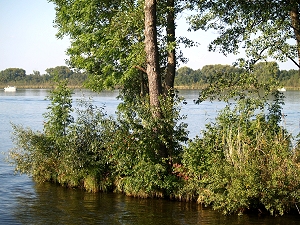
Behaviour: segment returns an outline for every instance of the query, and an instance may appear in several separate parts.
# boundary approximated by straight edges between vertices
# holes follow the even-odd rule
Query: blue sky
[[[63,65],[65,65],[65,59],[67,59],[65,52],[70,43],[66,37],[64,40],[57,39],[55,35],[57,31],[53,26],[53,22],[55,15],[54,5],[46,0],[0,0],[0,28],[1,32],[0,39],[0,71],[9,68],[21,68],[25,69],[27,74],[31,73],[35,70],[45,74],[45,69]],[[187,32],[187,26],[185,22],[182,18],[178,23],[177,35],[186,36],[202,44],[198,47],[187,49],[182,49],[184,54],[190,61],[185,65],[197,70],[205,65],[214,64],[232,64],[235,60],[242,56],[235,56],[231,55],[226,57],[219,53],[207,52],[207,46],[214,36],[213,32],[205,32],[201,31],[195,32]],[[280,69],[297,69],[290,61],[286,63],[280,63]]]

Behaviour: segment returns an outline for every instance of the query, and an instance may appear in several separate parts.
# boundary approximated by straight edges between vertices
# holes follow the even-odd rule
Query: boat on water
[[[17,90],[15,86],[8,86],[4,88],[4,91],[7,92],[15,92]]]
[[[277,90],[281,92],[285,92],[287,90],[283,87],[278,89]]]

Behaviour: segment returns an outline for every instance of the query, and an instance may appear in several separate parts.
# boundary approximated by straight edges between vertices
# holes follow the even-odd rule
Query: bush
[[[48,108],[49,111],[44,115],[46,120],[43,132],[38,131],[34,131],[29,128],[24,128],[21,126],[13,125],[14,132],[13,135],[15,146],[10,152],[10,160],[15,166],[16,172],[25,173],[32,176],[36,181],[41,182],[48,181],[60,183],[62,185],[72,187],[82,187],[89,191],[105,191],[112,188],[112,182],[110,178],[110,166],[108,163],[105,145],[107,141],[106,137],[110,136],[109,134],[114,132],[113,121],[106,117],[101,108],[94,107],[90,102],[86,101],[79,102],[76,112],[76,121],[71,114],[73,111],[72,105],[71,92],[66,86],[66,81],[60,81],[56,89],[51,92],[49,98],[52,102]]]
[[[300,176],[299,162],[296,157],[298,150],[291,148],[291,142],[292,138],[285,129],[279,126],[281,111],[279,96],[277,92],[274,103],[265,102],[264,106],[249,98],[240,99],[235,106],[228,105],[218,116],[215,123],[208,125],[201,138],[196,138],[185,150],[183,157],[183,165],[189,178],[186,182],[185,188],[181,190],[184,194],[191,193],[196,197],[198,197],[198,202],[210,205],[215,209],[220,210],[225,214],[236,213],[242,213],[248,210],[267,210],[273,215],[279,214],[282,215],[292,209],[297,208],[297,203],[300,199],[300,180],[295,178]]]
[[[179,121],[183,118],[179,115],[179,102],[171,98],[167,99],[161,99],[163,119],[153,119],[147,98],[137,101],[126,101],[120,108],[116,119],[106,116],[102,108],[95,107],[88,101],[79,102],[77,110],[72,108],[71,92],[66,86],[66,82],[60,82],[55,90],[51,92],[50,97],[51,103],[46,114],[44,114],[46,120],[43,132],[35,131],[15,125],[13,137],[16,147],[10,151],[11,162],[16,165],[16,171],[30,175],[37,181],[47,181],[56,182],[64,186],[73,187],[80,187],[92,192],[112,190],[123,192],[129,195],[142,197],[167,196],[171,195],[179,179],[172,173],[172,164],[179,162],[182,151],[182,143],[187,140],[186,124]],[[159,152],[163,146],[167,151],[168,157],[162,158]],[[70,114],[75,111],[74,117]]]
[[[180,160],[180,155],[182,152],[182,145],[187,139],[186,124],[180,121],[184,118],[179,115],[179,104],[180,100],[174,100],[169,98],[161,100],[163,119],[153,119],[151,109],[147,97],[138,103],[134,101],[127,101],[119,107],[118,120],[118,128],[111,143],[110,152],[113,154],[110,159],[112,164],[114,164],[114,170],[116,178],[115,183],[117,190],[128,195],[143,197],[164,196],[168,196],[172,195],[174,189],[177,184],[178,180],[172,171],[172,165]],[[162,158],[160,152],[160,148],[166,148],[168,154],[168,158]]]

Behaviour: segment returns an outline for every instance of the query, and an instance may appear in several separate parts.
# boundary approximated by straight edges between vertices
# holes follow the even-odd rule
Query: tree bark
[[[156,23],[157,19],[156,14],[156,0],[145,0],[145,47],[147,66],[147,70],[146,68],[147,74],[149,87],[150,105],[152,110],[152,114],[153,118],[159,120],[163,117],[160,104],[159,97],[162,93],[162,86],[161,77],[159,69],[159,58],[157,42],[157,32]],[[157,149],[158,156],[161,158],[168,158],[168,151],[166,145],[158,140],[159,142],[159,149]],[[158,127],[153,127],[153,131],[157,137],[161,135],[162,130]]]
[[[295,6],[292,8],[290,13],[291,21],[295,36],[296,40],[297,48],[298,59],[298,63],[297,64],[294,60],[294,63],[298,66],[299,70],[299,74],[300,72],[300,26],[299,9],[299,3],[295,3]]]
[[[165,84],[164,93],[166,94],[170,94],[170,92],[174,87],[174,82],[176,70],[176,55],[175,48],[168,51],[167,62],[167,68],[165,80]],[[169,45],[175,42],[175,4],[174,0],[167,0],[167,5],[168,9],[167,16],[167,44]]]
[[[150,105],[153,107],[153,116],[156,117],[161,118],[161,114],[159,98],[162,92],[161,75],[160,77],[159,64],[158,52],[157,41],[157,37],[156,20],[157,22],[156,13],[156,0],[145,0],[145,48],[147,64],[147,68],[146,70],[148,78],[149,86]]]

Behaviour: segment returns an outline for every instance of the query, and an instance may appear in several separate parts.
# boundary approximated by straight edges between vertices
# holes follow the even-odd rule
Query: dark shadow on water
[[[289,224],[300,224],[300,216],[294,215],[289,215],[282,217],[278,217],[251,215],[236,216],[238,215],[225,216],[215,211],[203,207],[193,202],[183,202],[171,201],[160,199],[140,199],[125,196],[121,194],[109,193],[89,193],[79,190],[64,188],[54,184],[48,183],[34,185],[35,194],[29,194],[19,195],[16,200],[17,202],[16,207],[13,213],[17,221],[22,224],[105,224],[151,224],[155,225],[168,224],[176,225],[187,224],[199,224],[203,225],[212,224],[225,224],[232,225],[239,224],[243,225],[258,224],[264,225]]]

